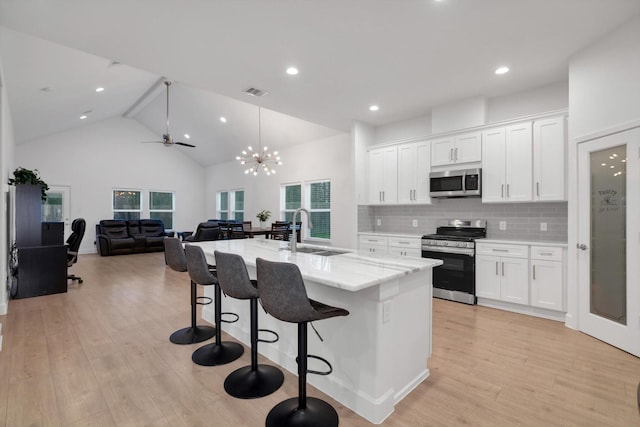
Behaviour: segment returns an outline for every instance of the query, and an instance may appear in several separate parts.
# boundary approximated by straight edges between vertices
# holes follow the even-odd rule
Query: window
[[[280,219],[286,221],[291,221],[295,210],[301,207],[301,184],[289,184],[281,187],[281,200],[282,202]]]
[[[217,192],[217,219],[228,220],[228,211],[229,207],[228,200],[228,191]]]
[[[115,189],[113,192],[112,206],[114,219],[120,219],[124,220],[135,219],[140,219],[142,210],[142,204],[141,191],[137,190],[127,190]]]
[[[238,221],[243,221],[244,217],[244,191],[242,190],[231,191],[232,204],[233,208],[231,212],[231,217]]]
[[[331,237],[331,185],[330,181],[317,181],[304,184],[286,184],[281,187],[281,219],[289,222],[293,221],[293,215],[296,209],[303,207],[309,211],[313,228],[306,230],[305,237],[307,238],[329,240]],[[300,221],[299,217],[295,220]],[[304,195],[302,191],[304,188]]]
[[[307,184],[306,193],[307,194],[305,206],[310,212],[311,220],[314,227],[308,231],[311,238],[326,239],[330,239],[331,235],[331,224],[330,220],[331,206],[331,183],[328,181],[316,182]]]
[[[173,230],[173,219],[175,206],[174,205],[174,193],[170,192],[163,192],[149,191],[149,206],[150,218],[162,220],[166,230]]]
[[[218,219],[226,220],[235,219],[233,220],[243,221],[244,217],[244,190],[234,190],[232,191],[222,191],[217,193],[217,215]]]

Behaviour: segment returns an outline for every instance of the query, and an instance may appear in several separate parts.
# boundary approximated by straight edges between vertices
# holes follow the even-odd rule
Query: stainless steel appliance
[[[470,304],[476,304],[475,287],[475,239],[486,237],[486,220],[448,220],[438,227],[435,234],[426,235],[422,236],[422,257],[442,260],[443,264],[433,270],[433,293],[434,297]]]
[[[481,196],[481,168],[450,170],[430,173],[430,197],[435,198],[460,197],[477,197]]]

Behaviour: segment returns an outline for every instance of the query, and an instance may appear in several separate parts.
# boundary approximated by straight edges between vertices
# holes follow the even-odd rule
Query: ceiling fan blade
[[[166,143],[163,141],[159,141],[160,140],[156,141],[139,141],[142,143],[158,143],[162,144]]]
[[[174,142],[174,144],[188,147],[195,148],[196,146],[192,144],[181,142]]]

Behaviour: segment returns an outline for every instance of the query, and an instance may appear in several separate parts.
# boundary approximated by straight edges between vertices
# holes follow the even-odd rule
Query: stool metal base
[[[257,369],[253,370],[251,366],[246,366],[238,369],[227,376],[224,383],[225,391],[230,395],[237,398],[247,399],[263,397],[268,395],[280,388],[284,381],[284,375],[281,370],[272,365],[257,365]]]
[[[298,405],[300,400],[296,397],[283,401],[274,407],[269,413],[266,420],[266,427],[337,427],[339,422],[338,414],[333,407],[323,400],[311,397],[306,397],[306,408],[300,409]]]
[[[189,327],[183,328],[175,332],[170,335],[170,342],[177,344],[192,344],[202,342],[208,340],[214,336],[216,331],[214,327],[208,326],[197,326],[193,327]]]
[[[197,349],[192,355],[192,361],[198,365],[207,366],[215,366],[229,363],[239,358],[244,353],[244,347],[240,344],[233,342],[218,342],[205,345]]]

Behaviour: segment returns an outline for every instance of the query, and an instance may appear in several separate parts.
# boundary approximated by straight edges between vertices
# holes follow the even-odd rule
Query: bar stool
[[[266,420],[266,427],[306,426],[329,427],[338,426],[338,415],[334,408],[326,402],[318,398],[306,397],[306,377],[307,373],[327,375],[333,371],[329,362],[320,357],[307,354],[307,324],[312,321],[325,319],[338,316],[347,316],[349,312],[341,308],[326,305],[308,298],[300,271],[295,264],[279,262],[273,262],[256,258],[258,287],[260,299],[265,310],[272,316],[283,321],[298,324],[298,383],[299,393],[297,398],[291,398],[281,402],[270,410]],[[325,372],[312,371],[307,369],[307,357],[312,357],[325,363],[329,366],[329,370]]]
[[[211,271],[207,264],[205,254],[201,247],[187,244],[185,250],[187,269],[192,281],[198,284],[215,286],[215,318],[216,330],[215,332],[216,342],[202,346],[195,351],[192,355],[193,362],[199,365],[208,366],[222,365],[233,361],[240,357],[244,352],[244,348],[241,344],[233,342],[223,342],[221,339],[221,330],[222,314],[230,314],[236,316],[236,320],[224,322],[232,323],[237,321],[237,316],[233,313],[222,313],[221,308],[221,300],[222,294],[215,273]]]
[[[191,326],[177,330],[170,335],[170,342],[177,344],[189,344],[198,343],[209,339],[215,335],[216,329],[210,326],[198,326],[196,323],[196,308],[198,304],[203,305],[209,305],[212,301],[210,297],[197,297],[197,286],[195,282],[191,281]],[[182,272],[187,272],[187,267],[185,253],[181,243],[178,238],[172,237],[165,237],[163,241],[165,250],[165,259],[168,266],[175,271]]]
[[[215,256],[219,286],[225,294],[234,298],[250,300],[250,329],[251,351],[251,365],[240,368],[228,375],[224,383],[224,387],[227,393],[234,397],[246,399],[262,397],[270,394],[277,390],[284,382],[284,375],[282,371],[274,366],[258,364],[258,342],[265,342],[272,343],[277,342],[279,338],[276,332],[264,329],[258,329],[258,291],[256,287],[256,281],[250,279],[245,263],[241,256],[234,254],[215,251]],[[262,340],[258,338],[258,332],[268,332],[275,335],[275,340]]]

